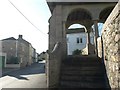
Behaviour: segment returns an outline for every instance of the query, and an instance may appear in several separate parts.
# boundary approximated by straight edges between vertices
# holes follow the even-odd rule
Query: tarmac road
[[[0,78],[0,86],[1,86],[0,88],[46,88],[46,79],[45,70],[44,68],[45,62],[41,62],[39,63],[35,63],[32,65],[28,67],[18,70],[12,72],[7,75]]]

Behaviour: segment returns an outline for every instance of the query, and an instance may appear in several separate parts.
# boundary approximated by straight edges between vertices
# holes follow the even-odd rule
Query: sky
[[[51,14],[46,2],[46,0],[8,0],[0,0],[0,40],[11,37],[15,37],[17,39],[19,34],[23,35],[23,38],[32,44],[32,46],[36,49],[37,53],[40,53],[47,50],[48,48],[48,24],[49,26],[48,19],[50,18]],[[20,12],[30,20],[38,29],[37,29],[23,17],[20,13]],[[13,6],[12,5],[10,2],[12,2],[17,8],[17,9]],[[19,11],[16,10],[19,9]]]
[[[47,5],[46,0],[0,0],[0,40],[11,37],[15,37],[17,39],[19,34],[23,35],[23,39],[24,39],[31,43],[34,48],[36,49],[37,53],[40,53],[47,50],[48,48],[48,25],[49,25],[48,21],[51,15],[49,8]],[[11,1],[15,6],[15,7],[10,3]],[[38,28],[36,28],[32,25],[33,24]],[[25,18],[25,17],[29,20],[29,21],[27,21]],[[30,22],[29,22],[30,20],[33,23],[31,24]],[[98,26],[100,26],[99,29],[101,28],[101,25]],[[76,25],[75,25],[75,26],[79,27]]]

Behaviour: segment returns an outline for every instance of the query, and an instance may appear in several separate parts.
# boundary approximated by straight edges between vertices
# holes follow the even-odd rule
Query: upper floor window
[[[77,38],[76,41],[77,39],[77,44],[82,43],[83,43],[83,39],[81,38]]]
[[[83,43],[83,39],[81,37],[80,39],[80,43]]]
[[[78,37],[77,40],[77,44],[81,43],[80,42]]]

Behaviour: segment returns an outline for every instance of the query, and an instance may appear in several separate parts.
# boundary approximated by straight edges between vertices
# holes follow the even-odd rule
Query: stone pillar
[[[94,24],[95,34],[95,50],[97,57],[98,55],[98,51],[97,38],[99,37],[98,28],[98,20],[94,20]]]
[[[91,39],[90,34],[91,30],[91,26],[89,25],[87,28],[87,41],[88,51],[88,55],[90,55],[94,54],[94,48],[95,50],[94,45],[91,44]]]
[[[87,40],[88,52],[88,56],[90,53],[90,32],[91,31],[87,30]]]
[[[63,46],[62,49],[63,47],[62,52],[63,56],[62,54],[63,61],[66,57],[67,55],[67,44],[66,33],[66,29],[65,24],[66,26],[66,21],[64,21],[62,22],[63,28],[62,36],[63,34],[62,39],[62,43]]]
[[[52,16],[49,21],[50,24],[49,29],[49,60],[47,61],[48,65],[47,63],[48,66],[47,71],[47,87],[50,88],[54,88],[58,86],[59,82],[60,73],[61,63],[62,59],[65,59],[63,58],[65,55],[64,56],[65,52],[66,51],[64,51],[66,47],[63,45],[65,45],[64,41],[65,43],[65,32],[62,19],[62,7],[61,5],[57,5],[54,10],[52,14]]]

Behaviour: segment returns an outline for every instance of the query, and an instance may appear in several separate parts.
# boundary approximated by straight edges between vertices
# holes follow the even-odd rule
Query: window
[[[83,39],[81,38],[77,38],[77,44],[82,43],[83,43]]]
[[[77,40],[77,44],[81,43],[80,42],[78,37]]]
[[[81,37],[80,39],[80,43],[83,43],[83,41]]]

